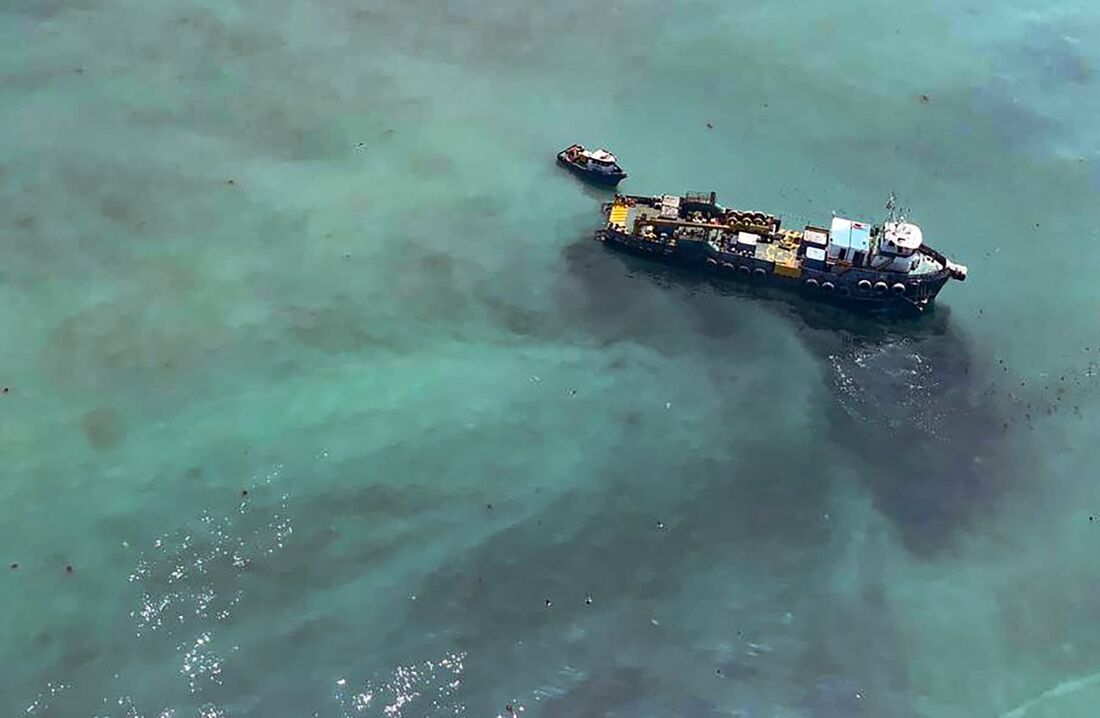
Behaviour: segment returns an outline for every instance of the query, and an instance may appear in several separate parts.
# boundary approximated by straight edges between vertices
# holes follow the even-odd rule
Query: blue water
[[[1100,393],[1100,246],[1099,11],[1093,3],[802,3],[516,2],[7,0],[0,9],[0,615],[0,714],[18,716],[509,716],[797,716],[1091,717],[1100,713],[1100,490],[1095,481]],[[948,285],[930,317],[887,323],[743,289],[611,253],[590,239],[604,197],[556,169],[552,154],[573,141],[612,147],[630,172],[624,192],[716,191],[724,203],[782,213],[793,224],[842,213],[877,221],[889,191],[897,191],[932,244],[972,269],[968,282]]]

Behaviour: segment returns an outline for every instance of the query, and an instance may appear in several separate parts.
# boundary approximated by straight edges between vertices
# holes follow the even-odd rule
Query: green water
[[[526,716],[909,716],[1090,717],[1100,714],[1100,494],[1095,478],[1100,378],[1100,248],[1097,11],[1090,3],[835,3],[469,2],[9,0],[0,10],[0,386],[0,696],[3,716],[498,716],[511,704]],[[609,252],[590,239],[604,197],[556,169],[552,154],[575,141],[612,147],[630,173],[624,192],[716,191],[723,203],[778,212],[795,224],[841,213],[878,221],[888,192],[896,189],[931,243],[972,270],[967,282],[948,285],[931,317],[884,323],[702,279]]]

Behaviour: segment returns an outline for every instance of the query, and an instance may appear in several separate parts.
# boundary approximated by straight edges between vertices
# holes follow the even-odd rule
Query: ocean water
[[[270,0],[6,0],[0,6],[0,661],[0,715],[101,717],[358,716],[671,716],[1092,718],[1100,713],[1100,446],[1100,300],[1094,268],[1100,264],[1100,8],[1090,2],[775,2]],[[878,321],[698,277],[610,252],[590,239],[604,197],[556,169],[552,154],[572,141],[611,146],[630,172],[624,192],[717,191],[723,203],[780,212],[793,223],[845,213],[877,221],[895,189],[931,243],[971,268],[969,280],[947,286],[934,313],[914,321]]]

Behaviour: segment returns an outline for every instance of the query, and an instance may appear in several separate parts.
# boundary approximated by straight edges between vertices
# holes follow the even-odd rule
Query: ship
[[[602,208],[607,223],[593,234],[597,241],[659,260],[688,265],[754,282],[788,288],[813,299],[869,309],[898,309],[922,311],[929,307],[949,280],[966,280],[968,269],[925,244],[921,227],[909,221],[893,195],[887,203],[888,217],[878,224],[833,215],[827,226],[807,225],[797,230],[783,228],[779,217],[765,212],[725,208],[717,203],[715,192],[651,196],[618,194]]]
[[[627,174],[620,166],[616,157],[607,149],[590,150],[579,144],[574,144],[558,153],[557,158],[558,163],[567,168],[575,174],[585,180],[598,185],[613,187],[626,178]]]

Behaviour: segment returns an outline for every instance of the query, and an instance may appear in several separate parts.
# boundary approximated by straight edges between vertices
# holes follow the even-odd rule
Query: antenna
[[[895,192],[892,190],[886,204],[886,208],[888,212],[886,222],[898,224],[902,224],[907,222],[910,211],[909,207],[901,206]]]

